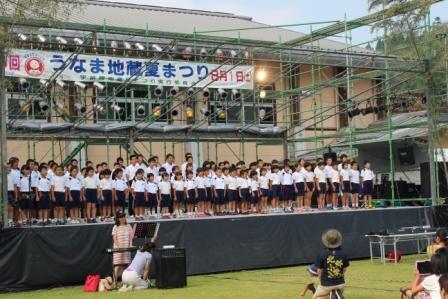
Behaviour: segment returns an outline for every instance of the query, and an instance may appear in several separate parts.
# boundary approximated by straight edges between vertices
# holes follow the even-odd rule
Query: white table
[[[418,253],[421,253],[421,249],[420,244],[421,241],[426,241],[427,246],[423,247],[425,248],[432,243],[435,232],[423,232],[419,233],[401,233],[386,235],[376,234],[368,235],[364,235],[369,239],[370,257],[372,261],[375,258],[379,258],[385,265],[386,261],[386,255],[385,257],[386,246],[393,246],[393,250],[395,258],[395,264],[397,264],[397,244],[401,242],[416,242],[417,244]],[[379,245],[380,251],[380,256],[373,256],[373,245]]]

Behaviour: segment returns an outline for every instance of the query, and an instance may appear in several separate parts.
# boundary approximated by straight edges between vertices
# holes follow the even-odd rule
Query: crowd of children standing
[[[8,184],[9,222],[10,226],[36,224],[57,224],[106,221],[112,220],[115,211],[127,212],[138,220],[142,220],[146,217],[178,217],[235,215],[239,214],[312,211],[312,197],[317,195],[317,206],[318,210],[359,208],[359,193],[364,195],[364,208],[370,208],[375,177],[369,161],[365,162],[361,171],[356,161],[349,162],[347,155],[342,155],[338,161],[319,159],[313,164],[300,158],[294,165],[288,158],[280,163],[276,159],[269,163],[259,160],[246,165],[243,160],[231,165],[228,161],[219,162],[205,161],[200,168],[193,161],[193,156],[187,152],[183,165],[176,165],[173,154],[167,154],[165,163],[160,166],[158,157],[154,156],[145,161],[141,155],[130,155],[130,165],[125,166],[122,157],[118,158],[111,170],[106,162],[95,166],[88,160],[85,167],[80,169],[77,160],[72,160],[70,164],[64,167],[52,161],[40,164],[30,159],[20,168],[18,158],[10,158],[9,163]]]

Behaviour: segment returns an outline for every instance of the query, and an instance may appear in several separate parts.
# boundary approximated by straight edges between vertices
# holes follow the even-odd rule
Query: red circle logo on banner
[[[25,72],[31,76],[39,76],[43,74],[44,70],[44,64],[42,60],[40,58],[36,57],[30,57],[32,58],[28,58],[25,62]]]

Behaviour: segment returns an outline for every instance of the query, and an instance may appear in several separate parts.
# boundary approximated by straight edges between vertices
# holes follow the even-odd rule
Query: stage
[[[369,244],[364,235],[369,232],[392,230],[405,227],[431,225],[436,227],[445,216],[441,217],[439,212],[441,208],[421,207],[399,207],[364,210],[348,210],[285,214],[234,216],[160,220],[160,227],[156,245],[173,245],[186,248],[187,258],[187,271],[189,275],[251,269],[287,266],[310,263],[314,261],[317,253],[322,247],[320,239],[321,233],[328,228],[338,228],[343,234],[343,247],[351,259],[369,258]],[[0,233],[0,291],[20,290],[65,285],[83,284],[86,275],[91,274],[111,275],[111,257],[105,253],[105,249],[112,246],[111,234],[113,223],[91,224],[7,229]],[[406,253],[417,252],[413,245],[398,249]]]

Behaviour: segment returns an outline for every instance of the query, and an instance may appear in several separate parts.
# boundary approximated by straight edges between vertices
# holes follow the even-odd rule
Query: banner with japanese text
[[[193,86],[197,87],[251,89],[254,87],[254,66],[246,66],[221,65],[197,62],[181,61],[154,60],[150,58],[144,59],[113,56],[91,55],[78,54],[58,78],[64,81],[101,82],[119,83],[138,73],[138,78],[131,84],[146,85],[155,85],[188,87]],[[54,52],[20,49],[12,49],[7,57],[6,76],[41,79],[49,79],[53,73],[60,69],[70,54],[65,52]],[[144,71],[139,71],[144,66]]]

